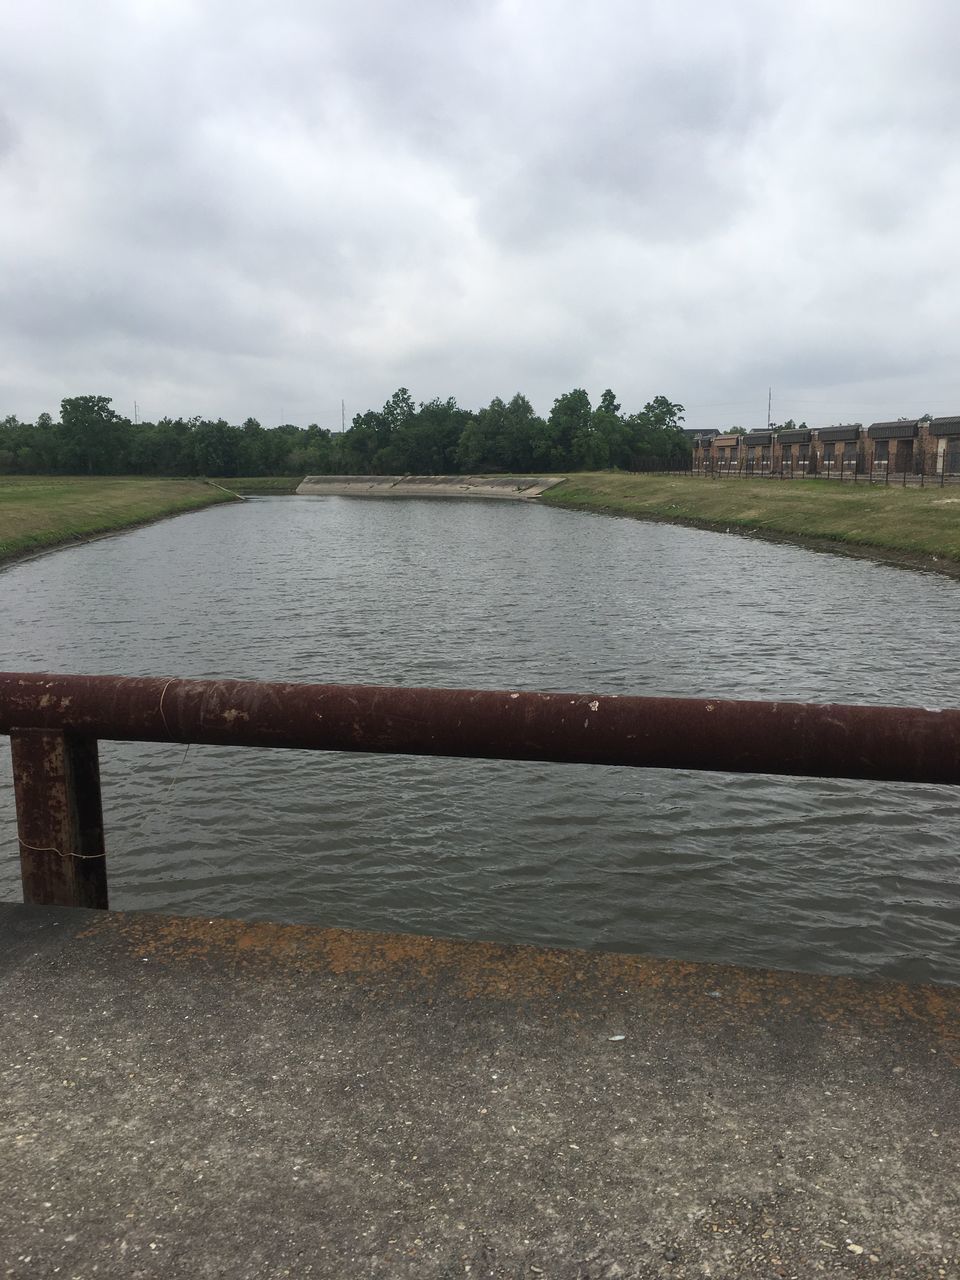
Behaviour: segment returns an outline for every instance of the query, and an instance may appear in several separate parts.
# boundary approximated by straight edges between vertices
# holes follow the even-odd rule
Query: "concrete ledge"
[[[0,1262],[3,1276],[377,1277],[542,1276],[564,1280],[664,1277],[958,1276],[960,1211],[956,1173],[960,1153],[960,989],[866,982],[608,955],[270,925],[0,905],[0,1144]]]
[[[478,497],[514,500],[535,498],[562,481],[562,477],[499,476],[320,476],[306,477],[296,490],[297,494],[318,496],[429,497]]]

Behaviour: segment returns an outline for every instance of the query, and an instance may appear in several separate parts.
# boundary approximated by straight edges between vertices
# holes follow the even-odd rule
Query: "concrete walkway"
[[[559,1280],[667,1277],[960,1276],[958,1165],[960,1158],[960,989],[860,982],[612,956],[219,921],[3,905],[0,921],[0,1275],[8,1277],[550,1277]]]

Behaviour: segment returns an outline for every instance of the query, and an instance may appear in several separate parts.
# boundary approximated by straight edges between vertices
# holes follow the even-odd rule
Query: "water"
[[[10,567],[0,574],[0,669],[768,698],[932,706],[960,705],[960,671],[950,658],[960,626],[960,585],[952,580],[709,533],[507,503],[285,497],[218,507]],[[541,765],[106,743],[101,744],[111,901],[118,908],[289,920],[622,950],[798,969],[960,982],[960,794],[952,788]],[[3,739],[0,897],[19,898],[8,753]]]

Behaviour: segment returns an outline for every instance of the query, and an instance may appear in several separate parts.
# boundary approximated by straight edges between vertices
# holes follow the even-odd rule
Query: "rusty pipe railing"
[[[91,906],[108,905],[96,742],[109,739],[543,761],[800,776],[960,784],[960,711],[797,703],[335,685],[0,673],[0,732],[11,735],[25,901]]]

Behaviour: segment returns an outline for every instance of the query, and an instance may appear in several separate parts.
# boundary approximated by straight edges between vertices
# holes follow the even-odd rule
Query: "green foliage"
[[[659,395],[638,412],[625,417],[612,390],[605,389],[595,409],[581,387],[557,397],[547,419],[538,415],[528,399],[519,392],[507,403],[498,396],[476,413],[462,408],[451,398],[415,403],[408,389],[400,387],[381,408],[356,415],[348,431],[336,434],[313,423],[305,429],[289,424],[267,429],[252,417],[236,427],[221,419],[169,419],[134,424],[117,413],[106,396],[86,395],[62,400],[60,422],[42,413],[35,424],[20,423],[14,415],[0,421],[0,474],[49,474],[244,477],[301,474],[439,474],[658,468],[679,465],[690,458],[690,445],[680,428],[684,408]]]

